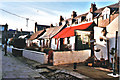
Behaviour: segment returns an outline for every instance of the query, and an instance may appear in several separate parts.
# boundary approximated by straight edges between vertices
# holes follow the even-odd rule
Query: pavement
[[[39,68],[39,69],[43,67],[44,68],[45,68],[54,72],[55,70],[55,73],[59,73],[60,72],[68,74],[84,80],[88,80],[92,79],[97,80],[119,80],[119,78],[116,78],[106,75],[112,72],[110,70],[102,69],[104,68],[100,69],[99,67],[95,68],[97,67],[92,67],[86,66],[82,63],[77,64],[77,70],[74,71],[73,68],[73,64],[60,65],[56,66],[45,65],[41,65],[40,63],[33,61],[30,60],[23,57],[16,57],[12,56],[11,52],[10,54],[9,52],[7,56],[4,56],[4,52],[2,52],[2,76],[3,80],[37,80],[35,79],[39,80],[43,79],[48,80],[47,78],[40,74],[40,72],[35,68]]]
[[[83,64],[79,63],[78,65],[77,63],[77,70],[73,72],[76,72],[80,74],[84,75],[91,78],[95,80],[119,80],[118,76],[117,78],[115,78],[107,75],[111,73],[111,71],[104,70],[98,69],[95,68],[97,67],[92,67],[86,66]],[[58,69],[62,69],[60,70],[64,69],[69,71],[73,71],[73,64],[65,64],[67,65],[62,65],[54,66],[54,68]]]
[[[2,52],[2,76],[3,80],[16,80],[16,79],[20,80],[18,79],[23,80],[34,80],[36,78],[43,79],[44,77],[43,76],[38,73],[40,72],[37,72],[30,68],[26,65],[17,59],[13,56],[9,54],[6,56],[4,56],[4,52]]]
[[[28,65],[32,67],[31,68],[35,69],[38,68],[38,69],[45,68],[50,70],[53,71],[59,72],[59,71],[72,75],[77,77],[78,78],[85,78],[87,80],[93,79],[96,80],[119,80],[118,76],[117,78],[115,78],[107,75],[113,72],[112,71],[108,69],[99,67],[92,67],[86,66],[82,63],[77,64],[77,68],[76,71],[74,71],[73,66],[73,64],[68,64],[62,65],[52,66],[45,64],[46,65],[42,65],[38,63],[27,59],[22,57],[19,57],[18,59],[26,64],[30,64]]]

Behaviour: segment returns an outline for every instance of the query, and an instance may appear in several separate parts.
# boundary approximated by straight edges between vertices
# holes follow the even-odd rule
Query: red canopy
[[[56,35],[52,38],[64,38],[68,37],[75,36],[74,30],[83,30],[88,28],[93,22],[91,22],[89,23],[83,24],[75,26],[72,26],[71,28],[71,26],[64,29]]]

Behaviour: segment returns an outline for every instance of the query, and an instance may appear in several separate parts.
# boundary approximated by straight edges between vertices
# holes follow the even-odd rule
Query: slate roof
[[[59,34],[59,30],[60,31],[66,26],[64,25],[60,25],[62,26],[50,27],[52,28],[47,28],[45,33],[37,39],[46,39],[47,37],[47,39],[51,38],[57,34],[58,32]]]
[[[41,31],[37,31],[37,32],[32,34],[32,36],[27,40],[33,40],[37,38],[37,37],[41,35],[46,31],[42,30]]]

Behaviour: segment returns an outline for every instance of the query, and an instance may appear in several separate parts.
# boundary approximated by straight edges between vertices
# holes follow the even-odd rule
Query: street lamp
[[[8,39],[7,32],[8,27],[7,22],[4,26],[5,38],[5,44],[4,49],[5,47],[5,52],[4,56],[7,56],[7,43]]]
[[[112,48],[110,53],[113,57],[112,65],[113,69],[113,75],[116,75],[115,70],[115,48]]]

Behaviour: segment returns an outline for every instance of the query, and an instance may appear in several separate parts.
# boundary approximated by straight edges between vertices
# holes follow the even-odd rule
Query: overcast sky
[[[91,4],[95,1],[89,2],[85,1],[87,2],[0,2],[0,8],[12,13],[16,14],[22,17],[28,18],[30,19],[28,22],[28,27],[26,27],[26,19],[18,17],[14,15],[12,15],[1,10],[0,11],[0,24],[3,24],[8,23],[9,27],[7,28],[12,29],[16,29],[17,27],[19,31],[21,27],[23,30],[30,31],[34,31],[34,26],[35,22],[38,22],[38,24],[46,25],[50,25],[51,23],[55,25],[57,23],[58,25],[59,21],[59,16],[62,15],[65,19],[66,17],[66,19],[71,17],[71,14],[73,10],[77,12],[77,15],[79,15],[83,13],[85,13],[89,11]],[[99,8],[110,5],[118,2],[117,1],[117,0],[113,2],[109,1],[105,2],[95,2],[97,7],[98,8]],[[30,21],[33,20],[35,21]]]

